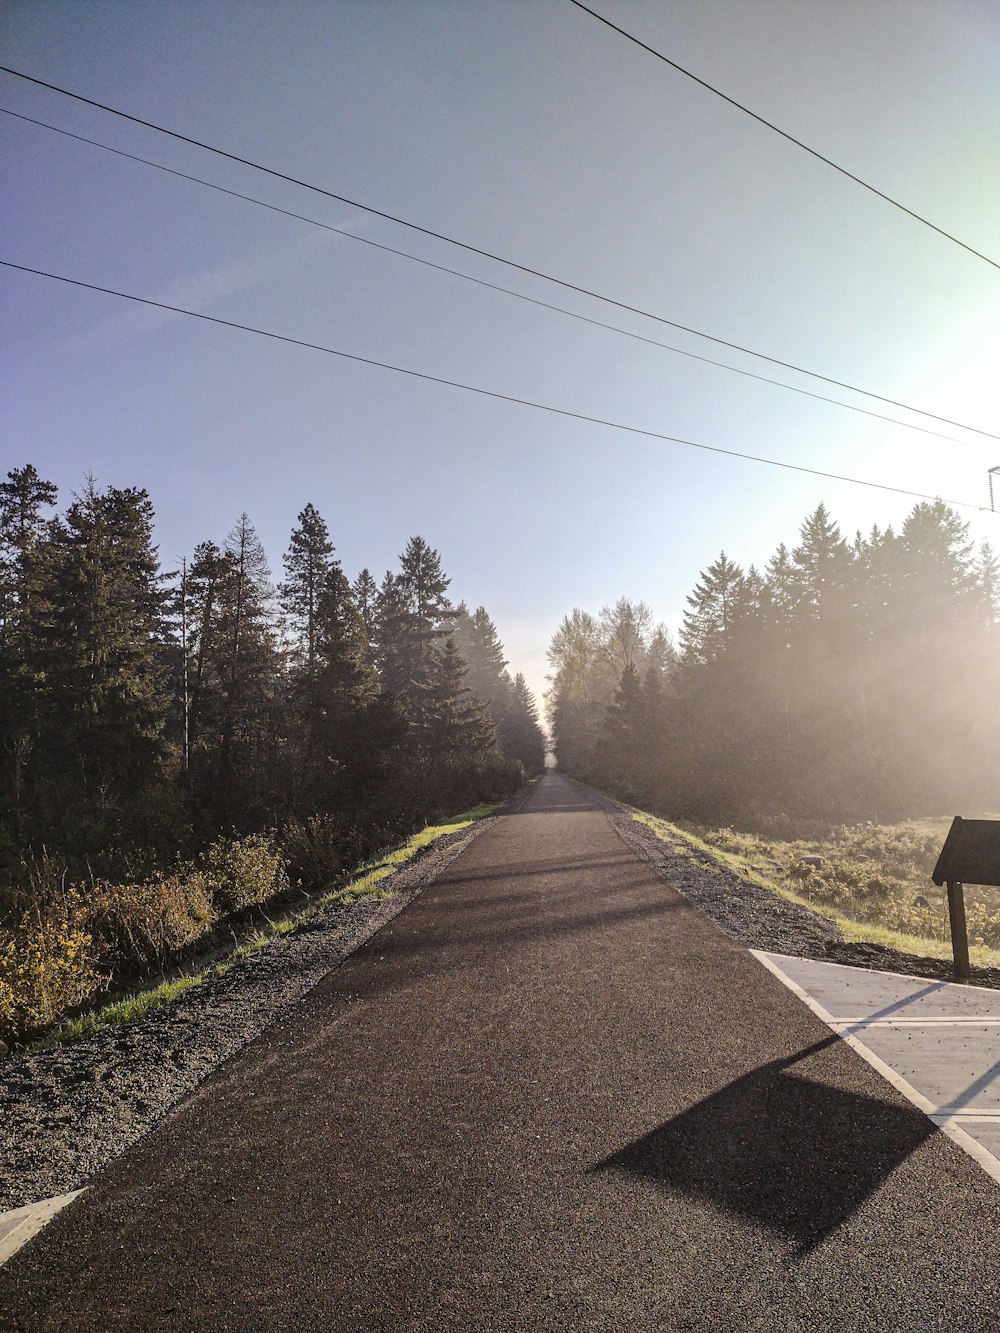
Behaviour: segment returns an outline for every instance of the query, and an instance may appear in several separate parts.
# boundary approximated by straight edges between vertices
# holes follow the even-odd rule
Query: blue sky
[[[407,219],[694,327],[1000,436],[1000,273],[832,172],[563,1],[352,3],[84,0],[6,0],[2,63]],[[84,478],[149,488],[166,563],[250,513],[277,571],[297,512],[309,501],[323,512],[349,575],[368,564],[379,578],[415,532],[440,550],[456,598],[484,604],[497,622],[512,662],[541,693],[546,642],[566,610],[640,597],[676,632],[687,592],[721,548],[742,564],[762,563],[822,499],[846,532],[901,520],[913,501],[539,413],[3,270],[3,470],[30,460],[67,495]],[[455,380],[672,435],[982,505],[1000,443],[942,425],[943,441],[725,372],[493,292],[2,116],[2,258]],[[645,41],[984,253],[1000,259],[1000,12],[990,3],[647,3],[607,0],[595,7]],[[823,386],[554,287],[3,75],[0,105],[655,340],[824,393]],[[966,510],[974,535],[1000,544],[1000,520]],[[894,413],[845,391],[843,401]]]

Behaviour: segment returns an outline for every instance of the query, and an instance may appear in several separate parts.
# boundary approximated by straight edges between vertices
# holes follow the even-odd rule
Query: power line
[[[648,438],[811,475],[876,489],[932,502],[940,497],[886,484],[829,472],[703,443],[565,409],[361,356],[320,344],[214,316],[0,259],[0,265],[12,269],[214,324],[330,355],[346,360],[539,411]],[[955,507],[990,512],[988,508],[970,502],[949,500],[944,502]]]
[[[568,0],[575,6],[670,67],[796,146],[913,219],[995,268],[1000,270],[1000,264],[845,168],[838,164],[679,64],[578,0]]]
[[[203,150],[401,226],[524,273],[653,321],[806,376],[948,425],[993,439],[1000,438],[991,433],[819,373],[707,333],[554,276],[360,202],[172,130],[0,64],[0,71]]]
[[[34,118],[0,107],[1,113],[129,160],[346,238],[527,303],[702,363],[863,415],[979,451],[985,451],[987,447],[963,440],[923,426],[880,413],[709,358],[516,291],[371,239],[218,184]]]

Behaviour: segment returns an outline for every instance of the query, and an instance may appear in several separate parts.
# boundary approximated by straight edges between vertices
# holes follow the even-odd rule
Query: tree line
[[[300,512],[275,585],[263,546],[245,513],[222,543],[203,541],[177,571],[163,572],[154,542],[152,505],[146,490],[86,485],[59,514],[57,489],[29,464],[0,481],[0,874],[12,879],[21,860],[44,846],[113,875],[124,860],[131,875],[204,847],[220,832],[250,833],[294,824],[357,856],[431,817],[512,791],[544,762],[544,738],[525,679],[509,673],[496,627],[485,610],[452,605],[440,557],[420,536],[409,540],[396,569],[377,582],[366,568],[351,583],[337,559],[327,524],[311,503]]]
[[[780,544],[764,570],[739,568],[724,552],[702,573],[688,599],[678,645],[653,620],[646,604],[624,599],[595,616],[578,608],[564,618],[548,649],[552,684],[547,700],[559,766],[584,779],[675,815],[710,822],[769,820],[782,816],[851,821],[997,809],[1000,795],[1000,564],[987,542],[975,550],[965,523],[941,500],[916,504],[899,529],[878,528],[847,541],[822,504],[804,521],[795,547]]]

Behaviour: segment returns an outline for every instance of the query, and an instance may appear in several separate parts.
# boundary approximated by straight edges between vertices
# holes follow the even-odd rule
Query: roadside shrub
[[[32,1029],[43,1027],[102,988],[106,980],[100,973],[88,924],[87,904],[80,889],[60,886],[56,892],[28,907],[13,928],[0,930],[0,1029],[15,1036]]]
[[[290,877],[308,891],[322,890],[330,886],[344,867],[346,845],[356,840],[343,826],[341,821],[333,817],[316,815],[308,818],[304,824],[293,817],[282,832],[282,848]]]
[[[991,911],[986,903],[977,900],[967,904],[967,922],[970,941],[976,944],[983,944],[990,947],[1000,947],[1000,910]]]
[[[235,913],[287,891],[289,883],[282,855],[271,836],[262,834],[251,834],[239,839],[221,839],[212,844],[199,860],[205,881],[219,915]]]
[[[116,979],[155,964],[160,966],[210,929],[216,916],[205,875],[191,867],[183,867],[171,874],[158,876],[149,882],[116,884],[98,882],[95,886],[89,909],[92,932],[101,960],[110,966]]]

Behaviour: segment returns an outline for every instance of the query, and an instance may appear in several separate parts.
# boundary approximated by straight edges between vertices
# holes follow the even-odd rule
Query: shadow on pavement
[[[791,1238],[805,1256],[848,1219],[891,1173],[937,1129],[929,1119],[914,1108],[861,1095],[790,1072],[790,1067],[841,1040],[833,1035],[797,1055],[762,1066],[603,1160],[592,1171],[623,1171],[649,1179],[671,1189],[702,1198]]]

